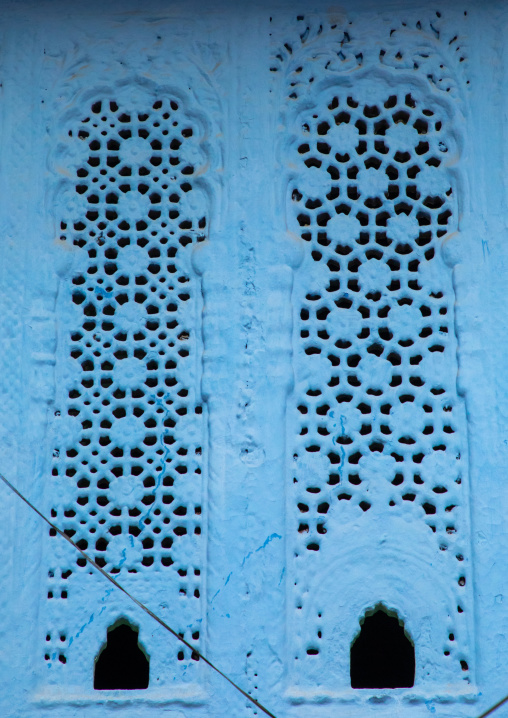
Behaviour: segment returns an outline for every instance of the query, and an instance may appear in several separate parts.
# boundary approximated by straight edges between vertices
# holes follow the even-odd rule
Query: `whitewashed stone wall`
[[[508,451],[506,181],[506,9],[502,2],[429,4],[425,2],[316,4],[130,2],[121,3],[4,2],[0,42],[1,67],[0,470],[108,572],[277,716],[475,716],[506,693],[508,666],[506,471]],[[1,486],[1,716],[151,715],[242,716],[260,712],[112,586]],[[352,690],[348,654],[365,616],[379,605],[398,615],[415,646],[416,674],[412,689]],[[150,686],[140,691],[93,691],[94,663],[110,627],[121,617],[139,628],[139,640],[150,659]]]

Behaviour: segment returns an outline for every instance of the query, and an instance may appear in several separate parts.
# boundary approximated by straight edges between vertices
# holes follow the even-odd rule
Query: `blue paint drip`
[[[278,539],[282,539],[282,536],[276,533],[269,535],[263,544],[259,547],[253,551],[250,551],[244,558],[241,565],[243,567],[248,559],[254,554],[264,549],[270,542],[276,538]]]
[[[228,584],[233,574],[233,572],[230,572],[227,577],[224,583],[223,588]],[[222,589],[218,589],[216,593],[214,595],[211,600],[212,603]]]
[[[345,435],[345,423],[347,419],[344,415],[340,414],[340,432],[339,436],[344,437]],[[341,466],[344,466],[345,462],[345,450],[343,444],[339,444],[339,450],[341,458]],[[337,440],[335,436],[332,439],[333,445],[337,447]],[[330,411],[329,414],[332,419],[334,419],[335,415],[333,411]],[[334,423],[332,428],[337,429],[337,425],[338,424]]]
[[[164,452],[162,459],[162,467],[156,478],[156,482],[151,492],[153,496],[161,485],[165,472],[165,466],[170,455],[170,449],[168,445],[161,441],[161,447]],[[162,408],[164,412],[163,421],[169,416],[169,408],[164,403],[170,399],[170,394],[168,393],[161,397],[151,397],[154,399],[156,406]],[[154,501],[147,509],[145,513],[141,515],[138,523],[138,527],[141,531],[144,527],[144,522],[150,515],[155,505]],[[168,430],[162,431],[161,440],[167,435],[168,435]]]
[[[69,646],[71,645],[74,639],[79,637],[87,627],[93,623],[96,617],[94,612],[92,613],[88,621],[84,624],[82,626],[74,636],[69,639]],[[101,599],[101,602],[104,603],[107,598],[111,595],[113,589],[107,589],[104,595]],[[103,605],[101,609],[97,615],[97,619],[106,609],[106,605]]]
[[[273,533],[267,537],[263,544],[253,551],[250,551],[244,558],[240,566],[243,567],[248,559],[253,555],[258,552],[263,550],[269,543],[275,539],[282,539],[282,536],[276,533]],[[228,575],[226,579],[222,588],[217,590],[211,600],[211,604],[221,591],[221,590],[226,587],[230,580],[234,572],[232,570]],[[282,581],[282,574],[280,579]]]
[[[103,298],[110,298],[114,296],[112,291],[106,291],[103,287],[97,286],[95,288],[95,293]]]

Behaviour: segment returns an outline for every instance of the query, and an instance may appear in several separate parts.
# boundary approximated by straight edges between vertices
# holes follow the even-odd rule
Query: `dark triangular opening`
[[[127,623],[114,624],[108,631],[107,641],[96,658],[94,676],[94,690],[106,690],[117,689],[124,690],[147,689],[149,682],[149,660],[138,643],[138,630]]]
[[[414,686],[415,666],[415,657],[414,646],[396,616],[389,615],[383,609],[378,609],[371,615],[365,617],[361,630],[351,647],[350,661],[351,687],[356,688],[369,688],[373,689],[410,687]]]

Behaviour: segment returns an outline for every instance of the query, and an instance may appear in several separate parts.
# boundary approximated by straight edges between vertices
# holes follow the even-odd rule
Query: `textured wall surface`
[[[508,666],[507,508],[508,418],[506,119],[508,9],[502,1],[429,3],[422,1],[319,3],[125,1],[121,3],[4,2],[0,32],[0,398],[0,470],[128,590],[279,717],[390,716],[473,718],[506,693]],[[2,486],[0,716],[168,715],[175,718],[261,715],[259,710],[104,579]],[[415,647],[415,685],[409,689],[352,689],[349,652],[365,617],[380,607],[398,617]],[[131,622],[151,663],[147,690],[98,691],[93,688],[94,663],[117,621]]]

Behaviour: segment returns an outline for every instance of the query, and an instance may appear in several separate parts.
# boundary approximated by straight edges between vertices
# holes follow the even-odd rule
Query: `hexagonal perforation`
[[[204,197],[194,180],[206,159],[200,147],[199,130],[174,99],[164,98],[143,111],[129,111],[113,101],[96,101],[90,115],[68,134],[89,147],[87,155],[76,171],[75,187],[79,220],[61,222],[61,238],[80,249],[80,267],[74,274],[70,293],[76,322],[70,330],[67,399],[60,412],[72,429],[74,440],[54,448],[53,477],[63,477],[75,486],[75,500],[51,515],[77,543],[110,573],[168,570],[179,572],[179,593],[195,600],[200,598],[201,567],[202,455],[204,423],[196,382],[197,329],[196,324],[196,281],[191,272],[190,253],[194,244],[205,239],[207,228]],[[77,557],[78,570],[87,562]],[[179,544],[178,559],[174,557],[175,544]]]
[[[462,406],[457,396],[452,281],[441,254],[441,238],[454,229],[455,202],[448,159],[451,143],[443,116],[415,93],[398,91],[373,104],[359,103],[351,91],[328,95],[316,110],[299,115],[298,131],[292,147],[292,167],[297,166],[289,186],[290,221],[305,243],[312,258],[299,288],[296,366],[297,386],[295,423],[299,434],[293,448],[295,504],[296,554],[310,560],[325,540],[330,507],[356,506],[360,515],[385,505],[385,510],[408,513],[425,522],[437,538],[439,550],[454,553],[454,575],[458,596],[457,611],[463,612],[465,536],[460,536],[463,469]]]

